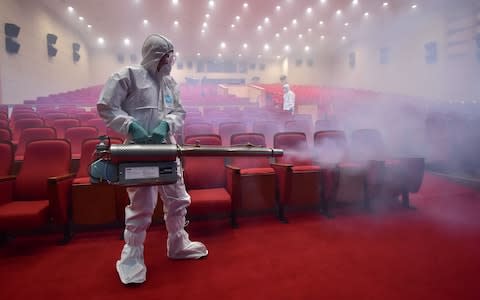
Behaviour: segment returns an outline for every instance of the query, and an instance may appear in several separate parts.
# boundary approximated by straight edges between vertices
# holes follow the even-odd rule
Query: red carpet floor
[[[54,244],[59,236],[19,237],[0,249],[0,299],[270,299],[346,299],[350,300],[369,299],[480,299],[480,193],[450,182],[445,179],[427,174],[420,193],[411,198],[418,210],[407,210],[397,206],[377,205],[375,212],[370,214],[360,211],[339,213],[335,219],[327,219],[314,213],[289,217],[290,224],[281,224],[272,217],[241,218],[239,229],[231,230],[226,222],[194,222],[188,227],[191,237],[205,242],[210,252],[209,258],[197,261],[170,261],[165,254],[166,233],[162,225],[153,226],[149,232],[145,247],[148,270],[146,284],[134,287],[125,287],[119,281],[114,266],[123,244],[118,238],[119,230],[77,234],[70,244],[61,247]]]

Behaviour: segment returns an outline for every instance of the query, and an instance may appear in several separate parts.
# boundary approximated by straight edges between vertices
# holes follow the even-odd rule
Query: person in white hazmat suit
[[[290,90],[289,84],[284,84],[283,87],[283,110],[286,111],[290,112],[292,114],[294,113],[295,107],[295,95],[291,89]]]
[[[148,140],[158,143],[176,143],[173,134],[183,126],[185,111],[180,103],[179,94],[176,82],[170,75],[171,69],[175,60],[174,47],[168,39],[160,35],[154,34],[147,37],[143,45],[142,52],[143,59],[140,66],[129,66],[112,75],[105,84],[97,104],[98,113],[104,120],[109,127],[127,136],[126,142],[144,143]],[[125,244],[116,266],[121,282],[125,284],[136,283],[143,283],[146,279],[146,267],[144,261],[144,243],[154,210],[156,206],[159,193],[163,202],[165,224],[168,232],[167,247],[167,256],[172,259],[197,259],[208,255],[208,251],[204,244],[190,241],[188,233],[184,229],[186,222],[185,216],[189,205],[191,201],[184,184],[182,166],[177,158],[179,180],[175,184],[166,185],[126,188],[131,202],[125,209],[125,225],[124,236]]]

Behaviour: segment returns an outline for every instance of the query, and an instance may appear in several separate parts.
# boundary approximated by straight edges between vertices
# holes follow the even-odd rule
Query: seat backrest
[[[252,132],[258,133],[262,133],[265,137],[268,146],[273,144],[273,136],[277,133],[283,130],[282,126],[277,122],[273,121],[255,121],[253,124],[252,128]]]
[[[99,135],[103,135],[107,134],[107,129],[106,124],[104,120],[100,118],[92,118],[94,119],[90,119],[84,122],[84,126],[89,126],[97,128],[98,132]]]
[[[375,129],[360,129],[352,132],[351,143],[351,152],[353,160],[384,160],[386,157],[386,151],[384,142],[380,132]]]
[[[40,118],[39,114],[36,114],[38,113],[32,111],[26,112],[21,111],[14,114],[12,113],[11,119],[16,121],[17,120],[25,119]]]
[[[14,160],[14,148],[12,143],[7,141],[0,141],[0,177],[3,176],[8,176],[12,170],[12,168]]]
[[[7,119],[0,119],[0,128],[9,128],[9,123]]]
[[[312,131],[312,125],[310,120],[303,119],[299,119],[297,120],[290,120],[285,122],[285,131],[292,132],[304,132],[309,137]]]
[[[64,118],[62,119],[56,119],[51,121],[52,127],[53,127],[57,130],[57,134],[58,138],[64,138],[66,129],[70,128],[71,127],[76,127],[80,126],[80,122],[78,119],[70,118]]]
[[[348,153],[348,149],[346,137],[344,131],[330,130],[328,131],[319,131],[315,132],[314,137],[314,153],[316,160],[322,163],[329,164],[334,164],[346,160]]]
[[[338,123],[334,120],[320,119],[322,120],[317,120],[315,123],[315,131],[321,131],[334,130],[338,130],[340,129]]]
[[[88,167],[95,158],[95,154],[96,146],[99,142],[99,138],[90,138],[84,140],[81,147],[81,153],[80,157],[79,166],[76,176],[77,178],[84,177],[89,177]],[[111,144],[122,144],[123,142],[121,139],[111,138],[110,141]]]
[[[14,193],[15,200],[31,200],[40,199],[44,200],[48,199],[47,186],[48,188],[47,180],[49,177],[58,176],[69,174],[71,162],[71,154],[70,145],[68,141],[61,139],[54,139],[50,140],[43,140],[33,141],[27,144],[25,152],[23,164],[16,178]]]
[[[22,131],[27,128],[42,127],[44,127],[44,122],[42,119],[38,118],[34,118],[30,119],[21,119],[14,122],[12,139],[15,141],[18,141],[20,137]]]
[[[233,134],[247,132],[247,126],[245,123],[241,122],[225,122],[219,124],[219,134],[222,138],[222,141],[224,141],[224,143],[228,143],[228,142]]]
[[[87,126],[86,123],[88,120],[98,118],[98,114],[95,112],[78,112],[80,113],[76,113],[73,117],[79,120],[81,124],[81,126]]]
[[[266,147],[266,143],[264,135],[260,133],[240,133],[232,135],[230,142],[231,145],[234,146],[249,145],[247,144],[253,145],[257,147]],[[233,157],[230,161],[230,165],[240,168],[249,168],[270,167],[270,161],[268,157]]]
[[[24,155],[26,145],[30,142],[36,140],[49,139],[53,139],[57,138],[56,134],[56,130],[52,127],[39,127],[37,128],[27,128],[22,131],[15,154],[16,157]],[[23,157],[20,159],[23,160]]]
[[[223,157],[184,157],[183,160],[185,182],[187,189],[192,189],[213,188],[224,187],[226,184],[226,177]],[[221,138],[219,135],[211,134],[209,135],[198,135],[186,137],[185,141],[185,145],[193,145],[197,144],[204,145],[210,145],[221,146],[222,144]]]
[[[309,152],[307,140],[305,133],[301,132],[282,132],[274,135],[274,147],[280,149],[284,149],[284,155],[276,160],[279,163],[285,163],[297,165],[311,164],[311,153]]]
[[[51,113],[47,113],[43,115],[43,117],[47,126],[51,126],[53,125],[53,121],[57,119],[64,119],[68,118],[68,114],[64,112],[53,112]]]
[[[190,123],[185,125],[183,131],[184,131],[184,135],[185,137],[189,136],[198,135],[203,135],[214,134],[214,129],[213,124],[205,122],[201,122],[197,123]]]
[[[12,134],[10,130],[11,129],[5,128],[0,128],[0,141],[12,141]]]
[[[71,145],[72,157],[76,158],[80,157],[82,145],[83,141],[87,139],[94,138],[98,137],[98,130],[94,127],[78,126],[80,127],[71,127],[66,129],[65,134],[65,139],[69,141]]]

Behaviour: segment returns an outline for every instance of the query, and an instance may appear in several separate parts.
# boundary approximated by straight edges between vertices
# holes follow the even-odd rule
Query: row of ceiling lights
[[[97,43],[101,46],[105,45],[106,41],[103,37],[97,37]],[[125,38],[122,43],[127,47],[131,45],[131,41],[129,38]],[[205,33],[208,26],[208,22],[203,22],[201,33]],[[211,9],[215,7],[215,1],[209,0],[207,6]],[[67,11],[73,15],[75,10],[72,6],[68,6]],[[284,45],[284,52],[290,52],[291,48],[289,45]],[[269,51],[270,47],[268,43],[263,46],[263,51]],[[293,26],[299,25],[297,19],[293,19],[291,22]],[[308,52],[312,49],[308,44],[304,48],[304,52]],[[150,25],[148,19],[143,19],[143,25],[146,26]],[[176,28],[180,25],[179,20],[174,20],[173,24]],[[310,6],[306,10],[306,14],[311,14],[313,10]],[[265,25],[270,22],[270,18],[265,16],[264,21]],[[223,42],[219,44],[221,49],[225,49],[227,45]],[[250,5],[245,1],[242,6],[246,10]],[[179,0],[172,0],[172,5],[179,5]],[[382,2],[382,7],[389,7],[389,2]],[[370,12],[364,12],[363,16],[367,19],[370,15]],[[338,16],[342,15],[342,10],[338,9],[335,14]],[[83,16],[78,16],[79,22],[84,22],[85,20]],[[248,43],[243,43],[242,47],[245,51],[248,47]],[[355,6],[360,2],[357,0],[352,0],[352,5]],[[277,5],[274,10],[281,11],[281,5]],[[322,26],[326,23],[321,19],[318,24]],[[411,6],[412,10],[417,8],[417,4],[412,4]],[[234,18],[238,23],[240,20],[240,16],[238,15]],[[263,27],[259,24],[256,30],[261,31]],[[209,19],[210,18],[210,14],[206,13],[204,18]],[[347,27],[351,24],[345,21],[343,26]],[[91,24],[87,24],[87,28],[91,30],[93,26]],[[275,35],[276,39],[280,37],[280,33],[276,32]],[[320,40],[324,40],[326,35],[320,35]],[[304,35],[300,33],[297,38],[302,39]],[[348,38],[344,35],[340,39],[344,41]],[[283,32],[288,30],[287,26],[283,26]],[[311,27],[306,30],[310,33],[313,31]],[[324,5],[327,1],[325,0],[319,0]],[[235,24],[231,23],[231,28],[235,28]],[[221,57],[223,53],[218,53],[217,56]],[[138,4],[141,0],[133,0]],[[260,53],[257,57],[262,57]],[[237,55],[241,57],[242,53]],[[177,52],[177,56],[181,55]],[[196,56],[200,56],[199,52]]]

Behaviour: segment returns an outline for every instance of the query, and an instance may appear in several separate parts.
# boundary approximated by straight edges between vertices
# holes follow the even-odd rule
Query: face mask
[[[172,67],[170,64],[165,64],[161,66],[158,72],[158,75],[161,76],[165,76],[170,75]]]

